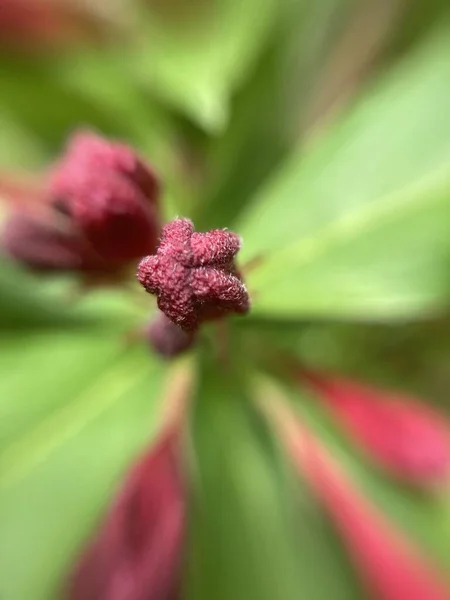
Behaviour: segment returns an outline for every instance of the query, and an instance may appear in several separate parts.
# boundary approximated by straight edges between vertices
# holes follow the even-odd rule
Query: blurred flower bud
[[[70,195],[73,190],[74,182],[79,178],[83,179],[87,170],[107,170],[122,174],[137,186],[151,203],[157,204],[160,192],[160,184],[155,174],[138,156],[133,149],[122,143],[106,140],[97,134],[90,131],[83,130],[74,133],[68,142],[66,153],[59,166],[59,172],[55,174],[54,185],[59,188],[62,195]]]
[[[234,266],[234,259],[240,247],[240,238],[236,234],[223,230],[215,230],[205,233],[195,233],[192,222],[187,219],[176,219],[163,227],[160,245],[156,254],[143,259],[138,268],[138,278],[146,291],[157,296],[159,308],[168,318],[186,331],[196,331],[201,323],[207,320],[216,319],[231,313],[246,314],[251,306],[247,291]]]
[[[2,251],[12,259],[23,264],[31,269],[39,271],[98,271],[105,268],[105,264],[76,233],[68,229],[58,228],[52,222],[44,220],[40,217],[22,212],[16,212],[9,216],[5,222],[0,240]]]
[[[39,50],[61,44],[66,45],[72,41],[95,37],[102,33],[103,26],[93,13],[86,10],[80,10],[81,4],[64,0],[4,0],[0,5],[0,46],[16,51]]]
[[[433,484],[447,480],[450,473],[450,431],[448,421],[436,411],[419,400],[382,391],[338,377],[306,370],[302,375],[302,381],[306,381],[350,436],[369,454],[372,459],[401,479],[417,484]]]
[[[159,312],[146,328],[146,339],[156,353],[165,358],[173,358],[181,354],[191,348],[195,341],[195,333],[185,331],[180,327],[171,321],[164,313]]]
[[[100,531],[90,547],[83,555],[69,582],[67,596],[68,600],[175,600],[180,582],[185,510],[181,478],[177,456],[178,437],[170,432],[137,463],[129,474]]]
[[[127,261],[137,259],[156,250],[159,231],[159,223],[157,211],[158,183],[153,173],[144,166],[131,149],[119,144],[112,143],[93,134],[83,133],[75,135],[69,143],[67,152],[54,171],[50,184],[50,195],[55,203],[69,214],[98,254],[106,261]]]

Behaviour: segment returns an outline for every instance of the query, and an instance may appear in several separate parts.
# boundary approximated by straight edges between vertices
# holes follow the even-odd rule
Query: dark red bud
[[[181,572],[185,506],[177,452],[177,437],[170,434],[140,460],[128,476],[98,535],[77,566],[70,579],[66,600],[174,600],[178,595]]]
[[[159,308],[167,317],[186,331],[195,331],[201,322],[223,316],[229,313],[245,314],[250,309],[250,300],[246,289],[234,265],[234,258],[240,247],[240,239],[236,234],[223,230],[215,230],[205,233],[194,233],[193,224],[187,219],[176,219],[163,227],[160,245],[156,254],[143,259],[138,268],[138,278],[146,291],[157,296]]]
[[[158,185],[155,177],[134,154],[132,150],[124,146],[106,141],[92,134],[83,133],[75,136],[70,143],[66,154],[55,171],[50,184],[50,194],[59,209],[70,215],[97,253],[106,261],[124,262],[136,259],[155,251],[159,233],[159,223],[157,211],[157,197]]]
[[[156,175],[138,156],[133,149],[124,144],[107,140],[90,131],[79,131],[72,135],[68,143],[65,155],[59,166],[58,171],[55,175],[54,185],[59,188],[63,195],[72,193],[72,179],[84,178],[86,171],[90,170],[100,171],[104,170],[119,173],[128,178],[146,197],[152,203],[157,203],[159,195],[160,185]]]
[[[158,313],[146,329],[146,338],[149,343],[155,352],[164,358],[173,358],[181,354],[189,349],[195,341],[195,333],[191,332],[186,332],[173,322],[161,312]]]
[[[31,269],[39,271],[99,271],[105,268],[103,261],[94,253],[84,241],[72,231],[62,228],[58,228],[50,222],[26,213],[14,213],[6,221],[1,238],[2,251],[14,260],[21,263]]]

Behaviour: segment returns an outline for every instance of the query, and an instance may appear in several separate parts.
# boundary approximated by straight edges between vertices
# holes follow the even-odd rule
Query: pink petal
[[[97,537],[82,557],[70,580],[67,598],[71,600],[174,600],[178,594],[183,542],[184,518],[185,511],[182,484],[176,455],[178,438],[173,433],[167,435],[139,461],[128,476]]]
[[[336,462],[321,442],[308,430],[298,423],[289,411],[272,410],[272,416],[275,414],[283,438],[301,475],[307,479],[313,490],[335,524],[366,588],[375,600],[448,600],[450,596],[450,588],[437,571],[381,512],[367,500],[361,494],[350,478]]]
[[[304,371],[301,375],[301,380],[307,383],[324,403],[348,434],[377,462],[396,476],[406,481],[418,484],[428,484],[437,483],[448,477],[450,470],[450,429],[448,420],[432,408],[419,400],[380,390],[342,378],[311,371]]]

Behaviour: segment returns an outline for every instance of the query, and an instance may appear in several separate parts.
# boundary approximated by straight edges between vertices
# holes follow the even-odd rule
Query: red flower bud
[[[60,192],[61,196],[70,195],[74,188],[74,180],[83,179],[87,171],[111,171],[121,174],[131,181],[146,197],[150,203],[157,204],[160,191],[159,182],[155,174],[137,155],[134,150],[124,144],[107,140],[89,131],[80,131],[73,134],[68,142],[65,156],[61,162],[53,180],[54,187]]]
[[[148,170],[132,150],[123,145],[112,143],[92,134],[83,133],[74,136],[68,146],[67,153],[56,168],[50,183],[50,194],[56,204],[69,214],[98,254],[107,261],[127,261],[139,258],[155,250],[159,232],[157,208],[158,183],[153,173]]]
[[[193,344],[195,340],[195,333],[185,331],[166,317],[163,313],[159,312],[146,329],[146,339],[156,353],[165,358],[172,358],[181,354],[190,348]]]
[[[69,41],[81,39],[86,36],[97,37],[101,32],[101,25],[94,15],[80,9],[75,2],[71,3],[66,1],[56,0],[4,0],[0,5],[0,45],[19,51],[30,50],[41,50],[59,43],[66,45]]]
[[[439,483],[450,474],[450,444],[449,425],[446,419],[431,407],[416,399],[374,389],[345,379],[314,372],[304,372],[301,379],[308,383],[346,431],[375,461],[401,479],[420,484]]]
[[[128,476],[120,493],[109,513],[99,534],[81,560],[70,579],[67,596],[68,600],[174,600],[177,595],[180,582],[185,508],[177,455],[177,438],[170,433],[141,459]]]
[[[215,230],[205,233],[194,233],[193,224],[187,219],[177,219],[163,226],[161,242],[156,254],[143,259],[138,268],[138,278],[146,291],[157,296],[159,309],[170,319],[186,331],[195,331],[202,321],[216,319],[231,312],[245,314],[251,308],[248,293],[234,265],[234,259],[240,247],[240,239],[236,234],[223,230]]]
[[[65,228],[57,228],[53,223],[23,212],[11,214],[5,223],[1,238],[2,251],[16,261],[21,263],[31,269],[39,271],[100,271],[105,269],[105,264],[92,250],[86,242],[72,230]]]

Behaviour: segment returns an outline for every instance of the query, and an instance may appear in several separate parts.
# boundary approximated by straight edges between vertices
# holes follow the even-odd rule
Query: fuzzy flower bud
[[[226,230],[215,230],[205,233],[195,233],[192,222],[187,219],[176,219],[163,227],[161,239],[156,255],[147,256],[140,263],[137,276],[146,291],[157,296],[158,307],[170,320],[186,331],[195,331],[203,321],[219,318],[229,313],[246,314],[250,307],[250,300],[246,289],[234,265],[234,259],[240,247],[241,242],[239,236]]]
[[[82,238],[68,228],[56,227],[52,222],[24,212],[18,212],[10,215],[4,226],[1,238],[2,251],[11,258],[36,271],[99,271],[105,268],[103,261],[95,254]]]
[[[156,177],[140,160],[131,149],[121,144],[112,143],[90,133],[75,134],[69,143],[66,154],[57,166],[50,181],[50,194],[55,204],[72,218],[83,234],[98,254],[107,261],[127,261],[139,258],[155,250],[159,231],[157,210],[158,184]]]
[[[190,348],[195,340],[195,333],[191,332],[186,332],[168,318],[163,313],[159,312],[152,322],[146,328],[146,339],[155,352],[162,357],[167,359],[175,357],[181,354]]]

